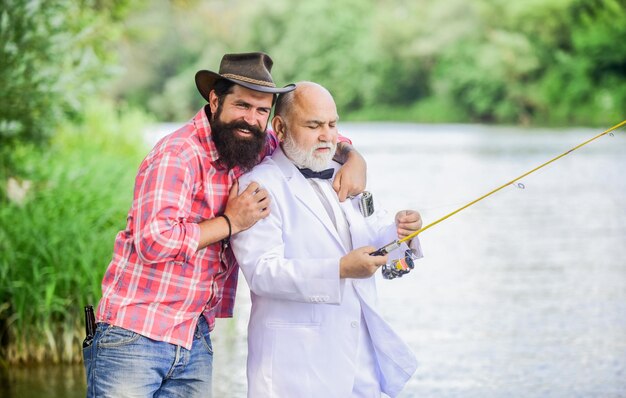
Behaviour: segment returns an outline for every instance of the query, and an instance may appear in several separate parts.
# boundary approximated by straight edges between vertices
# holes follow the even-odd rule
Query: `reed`
[[[33,187],[24,203],[9,203],[0,207],[0,328],[2,357],[7,363],[28,362],[74,362],[80,360],[83,331],[83,305],[96,304],[100,297],[100,282],[111,256],[115,234],[125,226],[126,213],[132,199],[132,188],[135,171],[146,149],[141,143],[141,134],[147,122],[145,116],[132,112],[118,113],[105,104],[94,104],[88,107],[81,123],[63,126],[58,133],[51,148],[45,151],[31,149],[26,165]]]

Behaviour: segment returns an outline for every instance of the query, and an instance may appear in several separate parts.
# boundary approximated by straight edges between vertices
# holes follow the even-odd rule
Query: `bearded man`
[[[412,353],[376,310],[376,291],[373,273],[387,260],[387,256],[370,256],[376,249],[396,239],[405,237],[421,228],[422,222],[418,211],[406,210],[397,213],[395,220],[384,220],[383,212],[360,211],[358,197],[341,203],[329,180],[340,166],[331,160],[337,140],[337,110],[331,94],[323,87],[311,82],[300,82],[294,91],[283,94],[278,98],[273,126],[282,141],[280,148],[240,179],[243,193],[248,185],[266,188],[270,199],[270,215],[233,238],[234,253],[250,287],[252,304],[248,330],[248,397],[309,398],[381,397],[381,391],[392,397],[397,395],[416,369],[416,362]],[[413,238],[407,248],[406,243],[388,255],[409,263],[422,256],[417,238]]]
[[[253,182],[238,195],[238,177],[276,149],[278,141],[274,133],[265,131],[276,94],[294,90],[294,84],[277,89],[270,73],[273,62],[268,55],[262,53],[226,54],[221,61],[219,73],[204,70],[196,73],[196,83],[201,95],[209,102],[186,125],[160,140],[140,165],[136,179],[133,202],[128,214],[126,228],[117,235],[112,259],[102,281],[103,295],[97,310],[97,329],[92,343],[83,351],[88,385],[87,397],[211,397],[213,352],[210,336],[216,317],[232,317],[238,271],[238,267],[229,245],[229,239],[270,214],[270,199],[266,191]],[[336,186],[341,195],[356,194],[364,188],[365,164],[358,154],[345,145],[339,152],[346,164]]]

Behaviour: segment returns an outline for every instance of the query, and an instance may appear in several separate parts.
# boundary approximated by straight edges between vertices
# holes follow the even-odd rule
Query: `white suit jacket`
[[[417,368],[416,360],[406,345],[375,310],[376,290],[374,278],[348,280],[354,284],[356,303],[344,301],[342,293],[347,280],[339,278],[339,261],[347,252],[331,220],[313,189],[279,147],[273,154],[240,179],[240,191],[244,190],[253,180],[269,191],[272,200],[270,215],[249,229],[234,236],[232,240],[233,251],[250,287],[252,306],[248,329],[248,396],[253,398],[330,397],[344,398],[350,396],[354,380],[356,351],[362,314],[368,329],[378,364],[382,391],[393,397],[400,391]],[[396,239],[395,225],[389,224],[381,228],[376,214],[366,218],[360,214],[357,200],[347,200],[340,204],[349,222],[353,248],[369,245],[380,247]],[[404,244],[398,251],[402,254],[406,248]]]

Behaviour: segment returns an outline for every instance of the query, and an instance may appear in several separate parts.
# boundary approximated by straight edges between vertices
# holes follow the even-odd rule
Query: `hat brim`
[[[224,79],[252,90],[266,93],[279,94],[292,91],[296,88],[295,84],[290,84],[281,88],[264,86],[229,78],[224,77],[214,72],[206,70],[201,70],[196,73],[195,78],[196,85],[198,90],[205,100],[209,101],[209,94],[218,79]]]

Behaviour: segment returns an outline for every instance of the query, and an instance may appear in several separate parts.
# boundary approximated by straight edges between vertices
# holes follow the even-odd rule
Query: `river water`
[[[527,398],[626,397],[626,135],[620,131],[613,137],[607,135],[521,180],[524,189],[511,185],[420,235],[425,256],[411,273],[398,280],[378,280],[381,311],[414,351],[421,365],[399,397]],[[592,129],[528,129],[461,125],[369,124],[341,124],[341,129],[368,160],[368,188],[391,215],[398,209],[418,208],[427,224],[535,167],[600,132]],[[242,277],[234,320],[219,320],[215,332],[214,397],[245,397],[246,324],[249,313],[249,293]],[[71,370],[40,372],[10,370],[9,377],[14,396],[83,397],[84,377],[79,367]]]

